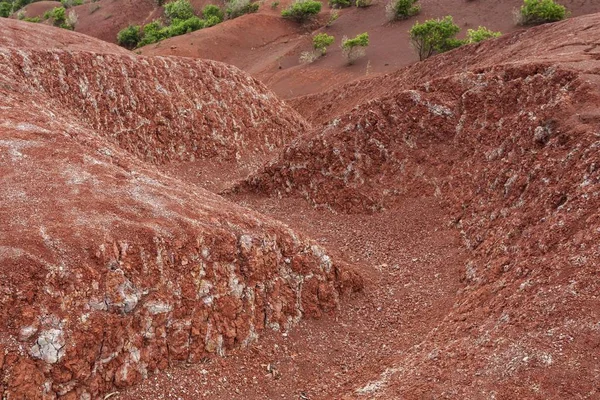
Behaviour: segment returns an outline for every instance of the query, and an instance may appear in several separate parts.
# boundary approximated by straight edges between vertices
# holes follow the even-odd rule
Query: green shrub
[[[69,8],[75,6],[81,5],[83,4],[83,0],[60,0],[61,4],[64,8]]]
[[[124,47],[131,49],[136,48],[140,41],[141,41],[142,37],[141,27],[136,25],[131,25],[118,32],[117,39],[118,44]]]
[[[557,3],[553,0],[524,0],[524,4],[521,6],[519,20],[519,24],[528,25],[539,24],[558,21],[568,17],[568,12],[564,6]]]
[[[343,55],[347,58],[349,64],[353,64],[356,60],[362,57],[366,54],[366,48],[369,44],[369,35],[365,32],[351,39],[344,37],[342,40],[342,51]]]
[[[231,0],[227,3],[226,14],[228,19],[233,19],[246,14],[253,13],[258,11],[260,5],[256,2],[254,3],[249,0]]]
[[[280,4],[279,1],[276,1],[271,3],[271,7],[272,9],[276,9],[279,5]]]
[[[224,13],[218,6],[211,4],[209,4],[204,7],[202,14],[203,18],[207,20],[211,17],[216,17],[218,20],[217,24],[218,23],[222,22],[224,19]]]
[[[351,4],[350,0],[329,0],[329,3],[328,3],[331,8],[342,8],[349,7]]]
[[[204,26],[205,28],[214,26],[222,22],[222,20],[218,17],[214,15],[210,15],[207,19],[204,20]]]
[[[325,33],[321,33],[316,35],[313,37],[313,46],[315,50],[320,51],[321,55],[325,55],[327,47],[328,47],[333,43],[335,39],[334,36],[329,35]]]
[[[356,6],[359,8],[364,8],[368,7],[372,5],[372,0],[356,0]]]
[[[206,27],[206,21],[201,19],[196,16],[194,16],[185,20],[176,20],[170,25],[161,29],[159,33],[160,40],[189,33]]]
[[[492,31],[485,27],[479,26],[477,30],[468,29],[467,34],[467,43],[477,43],[486,40],[499,37],[501,36],[501,32],[496,32]]]
[[[26,17],[22,19],[26,22],[39,23],[41,21],[40,17]]]
[[[3,17],[8,18],[10,15],[12,11],[12,7],[11,3],[5,2],[0,2],[0,17]]]
[[[466,42],[459,40],[455,38],[460,29],[453,21],[451,15],[444,18],[440,19],[432,19],[428,20],[423,23],[416,23],[409,32],[411,42],[417,51],[421,61],[435,54],[444,52],[460,46]]]
[[[163,33],[161,31],[163,28],[161,22],[158,20],[157,20],[145,25],[142,29],[142,38],[138,44],[138,47],[140,47],[157,42],[164,39]]]
[[[284,18],[291,19],[297,22],[304,22],[310,19],[316,15],[320,12],[322,7],[322,3],[318,1],[308,0],[295,0],[290,7],[282,11],[282,15]]]
[[[418,0],[391,0],[386,6],[386,14],[389,21],[406,19],[412,16],[417,15],[420,11],[420,6],[416,4]]]
[[[193,17],[195,15],[194,10],[192,6],[188,0],[175,0],[164,5],[165,14],[170,21],[179,20],[186,20]]]
[[[43,16],[43,19],[51,19],[53,25],[65,29],[73,30],[77,19],[77,15],[73,12],[69,13],[68,19],[66,13],[66,9],[63,7],[56,7],[51,10],[46,12]]]

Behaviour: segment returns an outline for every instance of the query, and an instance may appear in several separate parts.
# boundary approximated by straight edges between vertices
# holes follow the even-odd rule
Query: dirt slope
[[[78,40],[80,34],[4,19],[0,21],[2,37],[34,27],[32,37],[11,38],[6,44],[18,43],[19,48],[0,47],[0,107],[4,112],[0,127],[0,275],[0,397],[14,399],[95,399],[116,388],[124,388],[178,362],[195,363],[210,355],[221,355],[254,342],[266,329],[285,333],[304,316],[318,316],[336,310],[341,292],[360,288],[359,277],[341,269],[323,249],[278,222],[232,203],[196,186],[164,175],[150,163],[140,161],[150,153],[139,150],[148,133],[131,140],[119,140],[106,129],[118,125],[124,133],[139,127],[128,125],[130,113],[156,112],[161,91],[179,90],[159,110],[179,109],[178,119],[183,119],[192,89],[198,105],[214,118],[229,118],[214,102],[228,110],[236,105],[225,88],[233,84],[236,96],[251,114],[253,99],[260,102],[260,112],[274,114],[283,108],[263,87],[237,70],[217,63],[186,60],[146,59],[123,55],[97,40],[88,40],[86,52],[37,49],[44,44]],[[169,140],[161,140],[151,149],[164,157],[150,160],[169,160]],[[263,141],[272,133],[262,126]],[[185,73],[168,76],[165,71],[176,72],[185,68]],[[226,142],[225,131],[219,140]]]
[[[522,52],[529,46],[530,60],[461,72],[410,87],[411,79],[424,79],[406,72],[408,81],[365,103],[321,128],[294,141],[274,164],[245,184],[258,192],[273,195],[300,195],[315,204],[347,212],[373,212],[402,209],[404,203],[418,197],[435,197],[448,212],[470,253],[461,276],[466,285],[443,322],[411,349],[398,354],[381,373],[357,384],[344,398],[537,398],[542,399],[597,398],[600,379],[596,349],[600,338],[597,269],[600,262],[598,209],[600,205],[600,143],[598,139],[598,58],[595,50],[600,42],[599,15],[589,15],[539,30],[547,37],[565,38],[557,57],[535,57],[539,36],[522,34],[519,38]],[[432,59],[428,65],[431,72],[445,67],[449,56]],[[477,59],[479,48],[464,49],[462,56]]]
[[[357,106],[379,97],[385,96],[389,91],[407,89],[431,80],[467,71],[473,71],[502,64],[526,64],[534,61],[556,63],[577,67],[578,63],[582,64],[584,69],[587,61],[597,52],[595,48],[596,44],[594,37],[585,32],[594,28],[598,18],[595,14],[552,24],[534,27],[506,35],[498,39],[460,48],[425,61],[413,64],[392,73],[349,83],[332,90],[292,99],[287,101],[313,124],[322,124],[347,113]]]
[[[142,0],[138,1],[126,0],[115,1],[113,0],[99,0],[92,3],[87,3],[73,8],[77,16],[77,23],[75,27],[75,31],[112,43],[116,43],[118,32],[129,25],[142,25],[150,22],[162,16],[162,9],[157,7],[155,0]]]
[[[227,163],[230,176],[222,179],[240,178],[259,167],[295,136],[303,133],[309,125],[293,110],[279,99],[263,85],[234,67],[209,61],[155,57],[142,58],[113,45],[55,28],[7,20],[3,27],[3,33],[12,48],[35,47],[68,47],[76,50],[93,48],[106,54],[81,56],[71,52],[51,53],[41,52],[22,57],[13,51],[6,64],[21,82],[30,84],[50,97],[57,106],[67,106],[100,134],[142,159],[157,164],[169,164],[176,171],[190,176],[203,184],[204,170],[218,169],[217,163]],[[58,74],[60,84],[48,72],[49,68]],[[52,37],[44,42],[42,37],[52,31]],[[185,172],[178,166],[186,162]],[[200,166],[199,160],[210,160]],[[96,68],[89,68],[91,62]]]
[[[40,2],[31,3],[26,6],[22,8],[23,16],[32,18],[33,17],[42,17],[46,12],[51,10],[56,7],[62,7],[61,3],[58,1],[51,1],[45,0]]]
[[[228,21],[221,26],[169,39],[157,45],[151,45],[141,50],[143,54],[162,55],[172,55],[208,58],[233,64],[249,72],[265,83],[281,97],[287,99],[328,90],[358,78],[393,72],[418,60],[409,43],[408,31],[415,21],[421,21],[430,18],[452,15],[464,34],[468,28],[476,28],[481,25],[507,34],[520,29],[515,23],[513,12],[523,2],[519,0],[487,1],[445,0],[421,0],[422,12],[417,17],[388,24],[385,14],[385,1],[374,1],[373,6],[365,9],[349,8],[341,10],[339,19],[330,27],[324,27],[331,9],[325,4],[318,23],[302,27],[292,22],[281,20],[280,12],[289,2],[283,0],[276,10],[271,8],[271,1],[263,4],[258,14]],[[369,32],[371,40],[366,57],[352,66],[347,66],[340,49],[342,36],[352,37],[363,32]],[[309,65],[300,64],[299,59],[301,52],[311,49],[311,36],[319,32],[325,32],[337,37],[326,56]],[[566,0],[561,3],[568,7],[574,17],[600,11],[599,3],[589,0]]]

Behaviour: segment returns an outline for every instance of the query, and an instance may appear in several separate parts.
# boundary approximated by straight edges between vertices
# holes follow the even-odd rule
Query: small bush
[[[329,18],[326,24],[327,27],[331,26],[339,17],[339,12],[336,10],[334,10],[330,13]]]
[[[66,9],[63,7],[56,7],[48,11],[43,15],[43,19],[51,19],[54,26],[60,27],[66,29],[73,30],[76,22],[77,22],[77,18],[74,12],[69,13],[68,20],[67,18]]]
[[[334,36],[329,35],[325,33],[321,33],[316,35],[313,37],[313,48],[321,53],[321,55],[325,55],[327,47],[328,47],[333,43],[335,39]]]
[[[138,42],[138,47],[140,47],[157,42],[164,39],[163,32],[160,31],[164,28],[159,20],[156,20],[152,22],[143,26],[142,31],[142,39]]]
[[[350,0],[329,0],[329,3],[328,3],[331,8],[342,8],[349,7],[351,4]]]
[[[142,38],[141,27],[136,25],[131,25],[118,32],[117,39],[118,44],[129,49],[133,49],[138,45]]]
[[[479,26],[477,30],[468,29],[467,34],[467,43],[477,43],[486,40],[499,37],[501,36],[501,32],[496,32],[492,31],[485,27]]]
[[[565,7],[557,3],[553,0],[524,0],[524,4],[521,6],[519,19],[518,23],[525,25],[532,25],[558,21],[567,17],[568,13]]]
[[[39,23],[41,21],[40,17],[26,17],[22,19],[22,20],[26,22]]]
[[[221,23],[224,19],[224,13],[218,6],[211,4],[207,4],[204,8],[202,12],[202,17],[208,21],[211,17],[215,17],[220,21],[216,23]]]
[[[12,11],[12,6],[10,3],[6,2],[0,2],[0,17],[3,17],[8,18],[10,15]]]
[[[302,52],[299,58],[299,62],[302,64],[309,64],[315,61],[320,57],[320,53],[317,51],[306,51]]]
[[[353,64],[356,60],[366,55],[366,48],[369,44],[369,37],[368,33],[362,33],[351,39],[344,37],[342,40],[342,45],[341,45],[343,54],[347,59],[349,64]]]
[[[420,11],[420,6],[416,4],[418,0],[391,0],[386,6],[386,14],[389,21],[399,20],[406,19],[412,16],[417,15]]]
[[[372,0],[356,0],[356,6],[359,8],[364,8],[368,7],[372,5]]]
[[[193,17],[195,15],[194,10],[189,0],[175,0],[164,5],[165,14],[170,21],[179,20],[186,20]]]
[[[435,54],[444,52],[460,46],[465,43],[455,38],[460,29],[453,21],[452,16],[447,16],[442,19],[432,19],[428,20],[423,23],[416,23],[409,32],[411,42],[417,51],[421,61]]]
[[[226,14],[228,19],[233,19],[246,14],[257,12],[259,8],[259,3],[256,2],[254,3],[249,0],[230,0],[227,4]]]
[[[322,7],[322,3],[318,1],[308,0],[296,0],[290,7],[282,11],[282,17],[293,20],[301,23],[306,21],[312,18],[320,12]]]
[[[280,4],[279,1],[276,1],[271,3],[271,7],[272,9],[276,9],[279,5]]]
[[[81,5],[83,4],[83,0],[60,0],[61,4],[64,8],[68,8],[76,6]]]

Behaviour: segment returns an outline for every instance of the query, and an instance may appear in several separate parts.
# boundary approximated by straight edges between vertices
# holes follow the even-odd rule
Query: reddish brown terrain
[[[36,32],[30,37],[15,34],[28,23],[2,19],[0,35],[8,39],[1,50],[0,105],[2,110],[0,174],[2,178],[0,212],[1,305],[0,340],[0,396],[10,399],[95,398],[114,389],[125,388],[176,362],[198,362],[212,354],[226,354],[230,349],[251,344],[267,329],[285,333],[304,316],[317,316],[337,309],[339,294],[361,288],[360,278],[333,261],[324,249],[276,221],[236,205],[197,186],[164,175],[155,165],[192,159],[233,160],[258,157],[281,146],[292,131],[302,130],[306,122],[256,81],[232,67],[209,61],[134,57],[98,41],[53,28],[34,26],[59,43],[79,39],[86,44],[86,51],[41,50]]]
[[[267,86],[234,67],[217,62],[175,57],[140,56],[76,33],[12,20],[0,19],[0,107],[3,116],[0,128],[0,274],[0,396],[9,399],[356,399],[600,399],[600,213],[600,77],[600,13],[516,32],[400,68],[414,61],[405,48],[395,53],[376,47],[374,39],[397,41],[391,32],[403,23],[383,26],[382,4],[363,10],[345,10],[330,30],[374,26],[369,58],[351,68],[335,62],[335,50],[309,67],[294,64],[313,31],[282,21],[267,3],[263,11],[143,49],[142,54],[186,55],[222,59],[263,80],[289,102],[281,101]],[[423,2],[424,16],[452,13],[457,21],[509,31],[513,27],[501,17],[515,5],[509,2]],[[592,11],[594,3],[570,3],[575,15]]]
[[[142,48],[141,53],[147,55],[171,55],[206,58],[233,64],[250,73],[266,84],[282,98],[288,99],[330,89],[358,78],[395,71],[418,60],[409,43],[408,31],[415,21],[422,21],[429,18],[451,15],[462,30],[461,37],[470,28],[476,28],[482,25],[494,30],[508,33],[521,29],[515,24],[514,11],[522,4],[522,0],[491,1],[487,0],[470,1],[464,0],[420,0],[422,11],[418,16],[407,20],[389,23],[385,14],[385,1],[375,0],[371,7],[360,9],[353,7],[339,10],[340,16],[329,28],[325,26],[332,10],[325,2],[318,21],[304,26],[281,19],[279,12],[289,4],[290,0],[281,2],[277,9],[271,9],[272,1],[265,1],[257,14],[244,16],[217,26],[176,37]],[[341,53],[340,43],[343,36],[352,37],[363,32],[369,32],[370,44],[367,50],[367,56],[349,67]],[[327,55],[311,64],[300,64],[299,59],[300,53],[311,49],[311,36],[321,32],[325,32],[336,37],[336,41],[328,50]],[[565,0],[560,2],[568,7],[574,17],[600,11],[600,4],[591,0]]]

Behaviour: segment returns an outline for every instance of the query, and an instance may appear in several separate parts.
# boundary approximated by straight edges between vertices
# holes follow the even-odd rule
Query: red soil
[[[441,323],[412,348],[397,354],[381,373],[360,379],[343,398],[538,398],[542,399],[597,398],[599,393],[598,356],[594,350],[600,342],[598,288],[600,181],[597,105],[600,101],[597,48],[600,43],[600,15],[595,14],[510,37],[533,54],[541,36],[563,38],[559,56],[525,59],[472,70],[411,86],[411,79],[419,79],[417,67],[403,71],[408,81],[390,86],[393,80],[375,79],[383,96],[374,98],[321,128],[300,138],[282,152],[280,159],[241,186],[258,192],[275,196],[300,195],[315,204],[349,212],[405,211],[405,203],[433,195],[451,218],[469,253],[461,276],[466,286],[458,293],[453,307]],[[481,51],[502,41],[459,51],[453,56],[472,57],[472,68]],[[432,59],[422,67],[442,72],[452,55]]]
[[[123,0],[119,1],[111,0],[97,0],[99,1],[82,4],[73,8],[77,15],[77,23],[75,27],[76,31],[92,36],[111,43],[116,43],[117,39],[117,35],[120,30],[130,25],[142,25],[150,22],[162,16],[162,9],[158,8],[154,0]]]
[[[44,0],[46,1],[41,1],[29,4],[22,9],[24,17],[42,17],[46,12],[51,10],[56,7],[62,7],[61,3],[58,1],[50,1]]]
[[[14,398],[89,398],[107,394],[120,399],[370,399],[536,399],[599,398],[600,392],[598,269],[600,262],[600,149],[599,84],[600,13],[511,34],[498,40],[464,48],[385,75],[379,75],[410,61],[406,48],[389,54],[374,44],[369,53],[375,77],[339,86],[365,72],[366,64],[346,67],[334,60],[335,50],[311,66],[296,66],[297,54],[310,42],[296,26],[261,13],[186,36],[206,50],[251,71],[287,97],[334,88],[291,103],[314,124],[314,128],[261,85],[235,69],[216,63],[173,58],[137,57],[87,38],[88,52],[40,51],[44,34],[59,46],[84,39],[71,33],[35,26],[32,38],[16,36],[32,25],[0,21],[1,37],[11,35],[7,49],[0,49],[0,64],[10,73],[0,76],[0,105],[8,117],[0,127],[1,156],[0,253],[2,261],[0,344],[0,389]],[[498,28],[513,5],[509,2],[437,2],[441,16],[450,10],[458,21]],[[373,28],[373,37],[392,47],[399,41],[389,33],[413,20],[381,28],[381,5],[365,10],[346,10],[331,30]],[[282,335],[262,327],[280,327],[301,314],[324,318],[303,321]],[[207,309],[202,293],[207,279],[217,300]],[[142,52],[178,51],[178,45],[166,41]],[[279,155],[233,189],[229,183]],[[262,295],[232,296],[239,283]],[[577,13],[596,7],[591,1],[568,4]],[[261,331],[261,340],[240,348],[252,332],[249,326]],[[365,289],[338,302],[339,294],[361,289],[363,282],[353,271],[361,272]],[[210,35],[232,50],[212,49]],[[223,191],[229,201],[197,186]],[[181,37],[182,52],[196,50]],[[252,52],[237,48],[245,43],[257,44]],[[282,55],[280,71],[270,52]],[[206,112],[193,112],[194,97]],[[168,367],[133,388],[124,388]],[[198,283],[197,265],[208,275]],[[387,56],[397,64],[382,67]],[[13,51],[13,45],[36,50]],[[304,236],[316,238],[317,249]]]
[[[233,64],[249,72],[265,83],[281,97],[287,99],[328,90],[357,78],[395,71],[399,68],[414,63],[417,59],[414,51],[409,44],[408,31],[415,21],[451,15],[465,34],[467,28],[476,28],[481,25],[507,34],[520,29],[514,22],[513,10],[522,4],[522,0],[498,1],[431,0],[421,0],[422,14],[408,20],[390,23],[385,19],[385,1],[375,1],[372,7],[364,9],[350,8],[340,10],[340,18],[330,27],[299,27],[297,23],[281,20],[280,11],[290,2],[282,2],[276,10],[271,9],[269,1],[262,6],[258,14],[228,21],[217,27],[173,38],[142,49],[142,54],[155,55],[171,55],[206,58]],[[366,57],[352,66],[347,66],[339,48],[343,35],[350,37],[366,31],[371,39]],[[309,65],[299,64],[300,53],[311,49],[310,37],[317,32],[324,32],[336,36],[336,42],[330,48],[326,56]],[[594,1],[569,0],[561,2],[571,10],[573,17],[600,11],[600,6]],[[326,22],[330,9],[324,5],[320,26]]]
[[[189,157],[236,161],[235,155],[259,158],[284,143],[292,129],[303,129],[302,119],[253,79],[234,68],[219,63],[186,59],[146,58],[121,55],[118,48],[67,31],[2,18],[0,32],[9,47],[0,48],[0,109],[4,110],[0,128],[0,222],[0,397],[10,399],[95,399],[116,388],[123,389],[175,363],[193,363],[253,342],[267,329],[285,333],[303,317],[317,317],[336,310],[340,293],[361,289],[361,278],[332,260],[320,246],[303,238],[282,224],[186,182],[166,176],[150,163],[172,163]],[[38,50],[41,45],[80,39],[88,51]],[[30,29],[34,34],[15,37],[16,31]]]

